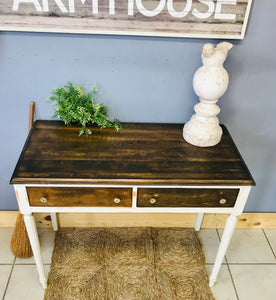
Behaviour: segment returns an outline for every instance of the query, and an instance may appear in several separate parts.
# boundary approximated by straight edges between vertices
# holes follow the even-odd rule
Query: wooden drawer
[[[72,187],[69,188],[65,187],[27,187],[27,192],[29,197],[29,201],[31,206],[65,207],[81,206],[86,207],[132,207],[132,188],[94,188]]]
[[[233,207],[235,203],[239,190],[240,189],[209,189],[187,188],[138,188],[138,194],[137,207]]]

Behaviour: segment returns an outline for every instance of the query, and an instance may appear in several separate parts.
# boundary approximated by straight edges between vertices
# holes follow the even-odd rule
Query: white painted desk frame
[[[204,213],[225,213],[229,214],[217,253],[212,272],[209,279],[209,286],[212,287],[216,281],[221,265],[229,244],[237,221],[237,217],[242,214],[245,205],[252,186],[235,186],[231,185],[223,186],[219,185],[215,186],[206,185],[198,186],[163,186],[143,185],[139,186],[127,185],[93,185],[89,184],[85,185],[55,184],[13,184],[21,213],[24,215],[24,219],[34,256],[35,261],[39,275],[39,279],[44,289],[47,289],[47,278],[45,274],[38,235],[35,221],[33,213],[41,212],[50,213],[52,220],[54,230],[58,229],[56,213],[63,212],[70,212],[79,213],[83,212],[100,213],[121,213],[125,212],[138,213],[197,213],[197,217],[195,226],[195,230],[199,232]],[[132,188],[132,207],[127,208],[123,207],[48,207],[44,207],[30,206],[26,187],[98,187],[113,188],[117,187],[124,188]],[[175,208],[171,207],[166,208],[162,207],[157,208],[153,207],[145,208],[136,206],[137,200],[137,192],[138,188],[205,188],[226,188],[237,188],[239,191],[234,207],[179,207]]]

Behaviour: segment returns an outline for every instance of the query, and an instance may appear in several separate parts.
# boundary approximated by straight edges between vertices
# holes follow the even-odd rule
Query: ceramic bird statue
[[[183,136],[186,141],[194,145],[203,147],[214,146],[221,140],[222,130],[219,124],[219,119],[215,116],[220,112],[220,108],[216,104],[217,100],[226,92],[229,82],[229,77],[227,71],[224,69],[223,64],[227,57],[229,50],[234,46],[230,43],[226,42],[222,42],[217,45],[217,47],[209,43],[204,45],[202,53],[202,61],[203,65],[196,72],[193,79],[193,85],[195,92],[199,97],[200,103],[196,104],[194,107],[196,113],[191,118],[189,122],[185,124],[183,131]]]
[[[231,43],[225,42],[223,42],[218,44],[216,48],[215,49],[214,45],[209,43],[204,45],[202,53],[202,60],[203,66],[207,68],[210,67],[214,67],[212,68],[219,67],[223,67],[223,64],[226,59],[228,52],[233,46]]]

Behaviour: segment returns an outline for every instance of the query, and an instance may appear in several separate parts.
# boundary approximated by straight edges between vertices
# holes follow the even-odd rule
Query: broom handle
[[[34,102],[30,102],[30,106],[29,117],[29,131],[31,130],[33,122],[34,116]]]

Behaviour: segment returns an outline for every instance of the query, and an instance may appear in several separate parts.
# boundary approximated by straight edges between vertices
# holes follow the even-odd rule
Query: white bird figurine
[[[209,43],[205,44],[203,48],[202,54],[202,58],[203,66],[206,67],[222,67],[224,62],[226,59],[228,52],[233,46],[231,43],[227,42],[222,42],[218,44],[216,48],[215,48],[213,44]]]
[[[195,92],[199,97],[200,103],[196,104],[194,108],[196,113],[191,118],[189,122],[185,124],[183,131],[183,136],[186,141],[194,145],[203,147],[214,146],[221,140],[222,130],[219,124],[219,119],[215,116],[220,112],[220,108],[216,104],[217,100],[226,92],[229,82],[229,77],[227,71],[224,69],[223,64],[226,59],[228,52],[233,46],[231,43],[223,42],[218,44],[216,49],[213,44],[208,43],[204,45],[202,53],[202,61],[203,65],[196,72],[193,79],[193,85]]]

